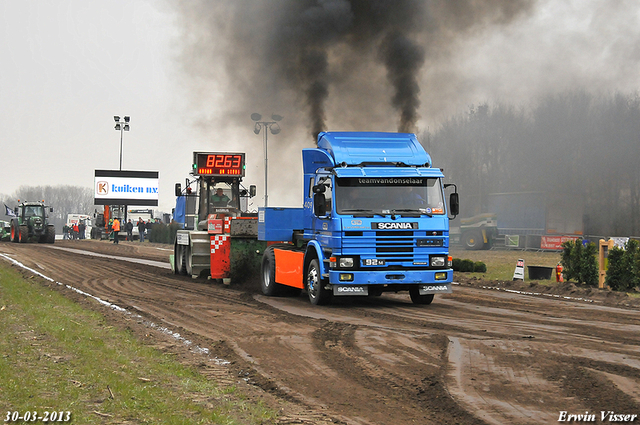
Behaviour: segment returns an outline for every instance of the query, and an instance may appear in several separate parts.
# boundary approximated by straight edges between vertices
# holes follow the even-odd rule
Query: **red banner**
[[[579,239],[579,237],[573,236],[541,236],[541,244],[540,248],[546,250],[562,250],[562,243],[569,241],[573,241]]]

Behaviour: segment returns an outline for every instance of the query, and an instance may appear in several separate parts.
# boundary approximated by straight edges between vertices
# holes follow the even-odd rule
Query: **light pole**
[[[121,172],[122,168],[122,158],[123,138],[123,132],[125,131],[129,131],[130,129],[129,123],[130,121],[130,117],[128,116],[124,116],[124,121],[120,121],[120,117],[118,116],[114,116],[114,121],[116,122],[115,129],[115,130],[119,130],[121,132],[120,149],[120,167],[119,169]]]
[[[268,140],[268,133],[267,129],[274,135],[278,134],[281,130],[278,122],[284,118],[280,115],[272,114],[271,121],[262,121],[262,116],[257,113],[253,113],[250,118],[255,121],[254,132],[255,134],[259,134],[263,127],[265,129],[264,134],[264,160],[265,164],[264,169],[265,169],[264,188],[265,207],[268,207],[268,194],[267,190],[268,170],[268,152],[267,148]]]

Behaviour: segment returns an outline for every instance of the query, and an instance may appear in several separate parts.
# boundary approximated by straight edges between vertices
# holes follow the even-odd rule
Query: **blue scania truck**
[[[312,305],[329,304],[334,296],[380,295],[384,292],[408,291],[414,304],[430,304],[437,293],[451,293],[453,272],[449,253],[449,219],[458,215],[459,205],[456,185],[443,183],[442,169],[432,167],[431,159],[414,134],[373,132],[323,132],[318,135],[317,148],[303,149],[304,201],[302,208],[264,207],[258,211],[258,239],[270,243],[264,252],[261,265],[261,285],[263,293],[268,295],[306,290]],[[454,187],[447,204],[445,200],[445,188]]]

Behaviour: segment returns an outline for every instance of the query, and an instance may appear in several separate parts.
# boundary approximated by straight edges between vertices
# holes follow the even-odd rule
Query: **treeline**
[[[531,108],[517,107],[504,104],[471,106],[466,113],[450,118],[437,131],[424,133],[420,139],[431,155],[435,166],[444,168],[448,181],[457,183],[460,192],[462,217],[474,215],[485,211],[489,193],[541,191],[582,196],[585,202],[585,234],[613,236],[636,236],[640,234],[640,98],[639,93],[597,96],[583,91],[574,91],[545,97]]]
[[[60,185],[56,186],[20,186],[13,195],[0,195],[2,202],[12,209],[18,205],[18,202],[30,201],[40,201],[44,200],[45,204],[53,208],[54,212],[49,214],[50,221],[56,226],[56,232],[61,233],[69,213],[76,213],[92,215],[95,209],[101,209],[104,207],[93,205],[94,199],[93,189],[84,187],[67,185]],[[10,219],[5,214],[4,206],[3,205],[0,216],[4,220]]]

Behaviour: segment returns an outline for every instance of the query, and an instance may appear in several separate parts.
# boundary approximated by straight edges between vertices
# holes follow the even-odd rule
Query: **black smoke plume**
[[[397,131],[417,131],[421,94],[421,75],[454,48],[459,37],[470,36],[475,28],[508,23],[531,8],[534,0],[247,0],[221,1],[201,0],[190,2],[176,2],[184,27],[184,48],[181,59],[189,76],[224,82],[225,105],[230,116],[243,117],[261,105],[279,108],[279,112],[293,104],[304,108],[310,133],[315,138],[318,132],[327,130],[327,117],[338,116],[358,130],[370,129],[375,116],[397,115]],[[422,87],[423,99],[437,96],[437,87]]]

